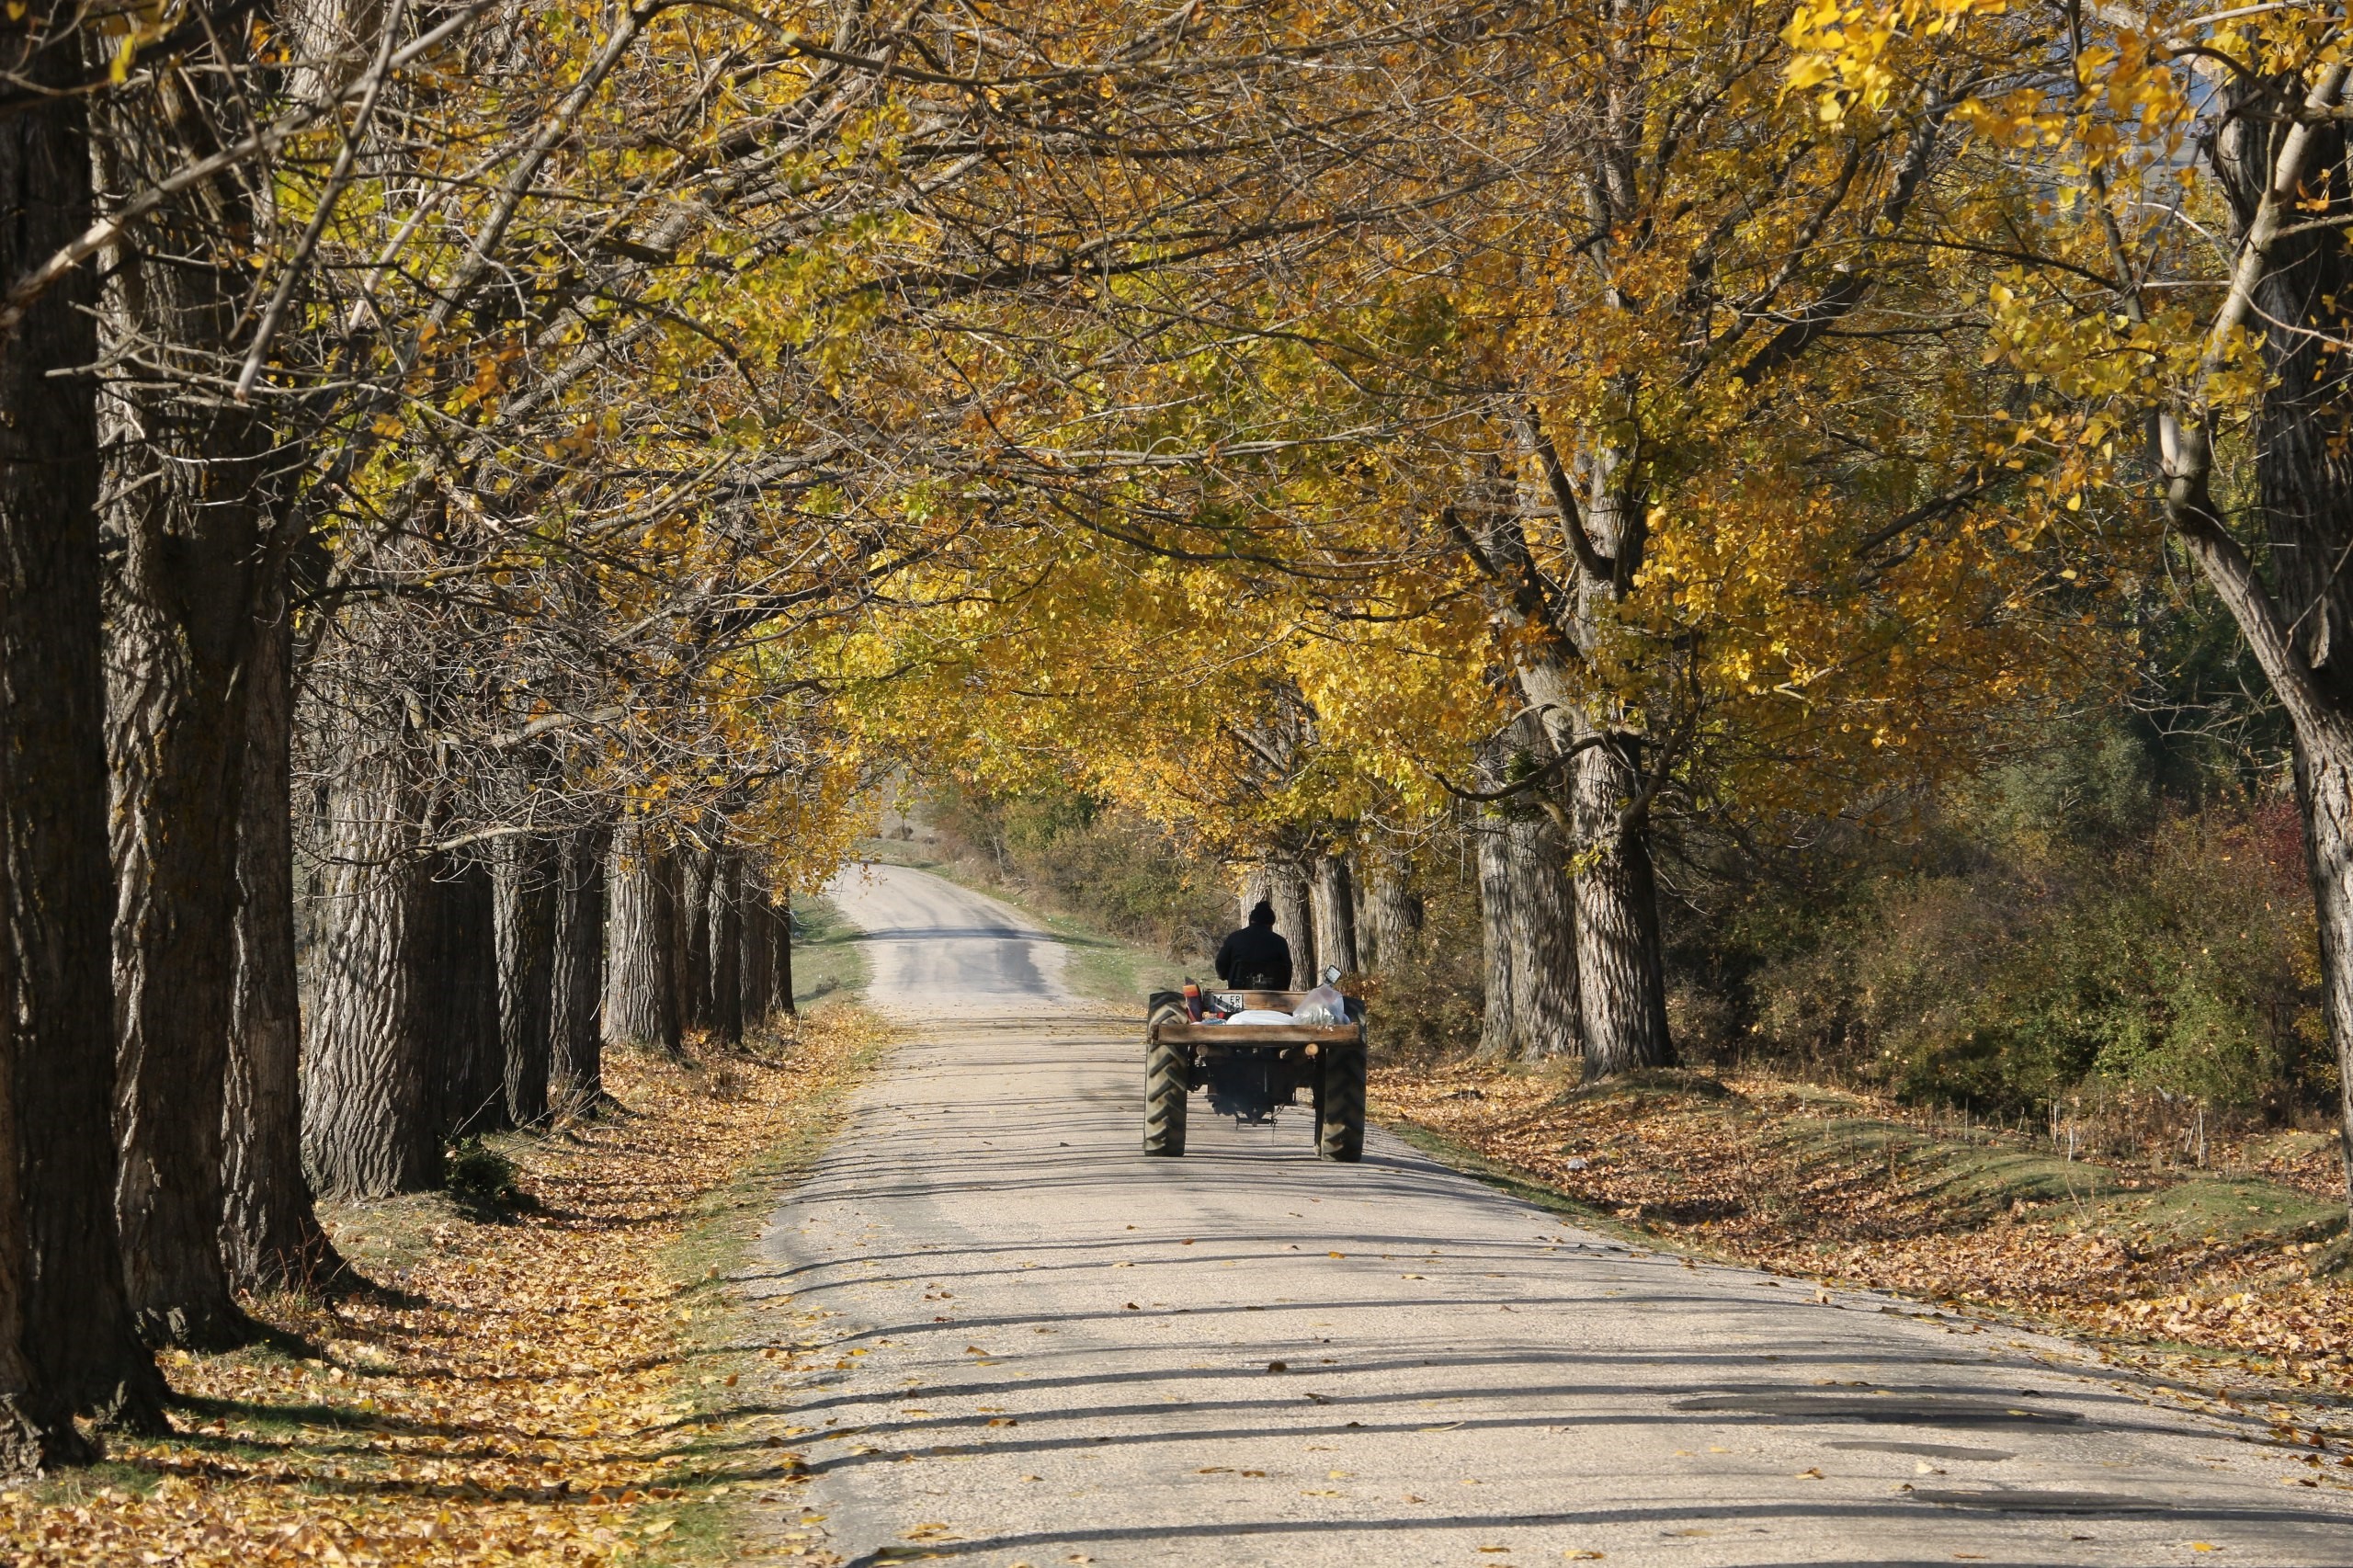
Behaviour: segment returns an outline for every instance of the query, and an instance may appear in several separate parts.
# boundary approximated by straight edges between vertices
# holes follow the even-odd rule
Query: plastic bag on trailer
[[[1290,1016],[1291,1021],[1305,1025],[1346,1025],[1348,1021],[1345,996],[1335,987],[1324,983],[1308,992]]]

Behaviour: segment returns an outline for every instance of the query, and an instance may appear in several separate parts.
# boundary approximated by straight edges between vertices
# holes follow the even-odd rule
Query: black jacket
[[[1214,961],[1217,973],[1225,983],[1235,988],[1279,990],[1290,989],[1292,971],[1292,959],[1287,940],[1269,926],[1249,926],[1232,933],[1225,939]]]

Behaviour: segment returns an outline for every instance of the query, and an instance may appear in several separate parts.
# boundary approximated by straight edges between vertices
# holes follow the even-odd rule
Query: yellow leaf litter
[[[551,1134],[501,1140],[537,1210],[471,1219],[438,1195],[338,1207],[324,1214],[341,1246],[386,1293],[329,1303],[256,1302],[256,1312],[313,1347],[307,1357],[269,1349],[163,1358],[179,1403],[168,1440],[112,1436],[106,1464],[0,1492],[0,1555],[22,1568],[51,1564],[574,1564],[670,1560],[678,1507],[711,1492],[715,1463],[694,1449],[711,1417],[697,1395],[709,1370],[682,1354],[697,1317],[718,1317],[728,1305],[707,1269],[682,1282],[678,1244],[711,1215],[709,1197],[752,1160],[816,1124],[878,1033],[861,1014],[833,1008],[767,1051],[680,1062],[633,1054],[608,1056],[605,1083],[617,1109]],[[796,1456],[761,1449],[762,1484],[789,1487]],[[756,1214],[764,1199],[749,1187],[736,1204]]]
[[[2353,1389],[2353,1280],[2308,1278],[2305,1264],[2315,1244],[2269,1233],[2258,1218],[2243,1235],[2120,1233],[2135,1210],[2203,1173],[2113,1163],[2127,1189],[2107,1191],[2104,1206],[2062,1200],[1987,1214],[1972,1208],[1936,1162],[1945,1146],[1926,1138],[1888,1153],[1914,1131],[1905,1108],[1883,1097],[1747,1074],[1656,1074],[1622,1093],[1584,1091],[1560,1072],[1520,1072],[1468,1062],[1380,1069],[1370,1085],[1381,1113],[1432,1130],[1512,1171],[1654,1234],[1800,1278],[1893,1290],[1927,1301],[1988,1307],[2109,1341],[2119,1358],[2165,1344],[2198,1347],[2200,1363],[2219,1373],[2218,1355],[2257,1360],[2265,1375],[2340,1392]],[[2345,1184],[2332,1138],[2314,1153],[2253,1173],[2321,1199],[2332,1216]],[[1842,1153],[1824,1142],[1825,1129],[1877,1129],[1888,1143],[1874,1148],[1870,1131]],[[2033,1153],[2012,1141],[1988,1141],[1994,1154]]]

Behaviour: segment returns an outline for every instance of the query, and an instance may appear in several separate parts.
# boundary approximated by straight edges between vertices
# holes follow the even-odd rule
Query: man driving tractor
[[[1245,926],[1228,935],[1215,958],[1215,969],[1222,982],[1236,989],[1288,990],[1294,964],[1287,939],[1274,930],[1275,915],[1269,902],[1262,900],[1250,910]]]

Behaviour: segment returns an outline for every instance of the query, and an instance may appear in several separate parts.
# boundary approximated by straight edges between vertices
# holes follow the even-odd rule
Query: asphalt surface
[[[765,1549],[858,1564],[933,1558],[989,1564],[1513,1564],[1593,1560],[1629,1564],[2353,1564],[2353,1512],[2336,1466],[2270,1439],[2263,1405],[2204,1415],[2075,1346],[1886,1298],[1657,1255],[1574,1228],[1373,1133],[1358,1166],[1316,1162],[1304,1107],[1266,1131],[1215,1122],[1197,1096],[1186,1158],[1142,1155],[1140,1025],[1072,997],[1060,983],[1067,950],[1002,905],[921,873],[884,868],[837,883],[840,904],[870,935],[870,1000],[907,1023],[912,1038],[861,1092],[852,1124],[773,1217],[758,1280],[774,1324],[815,1360],[768,1392],[809,1430],[791,1438],[813,1477],[764,1519]]]

